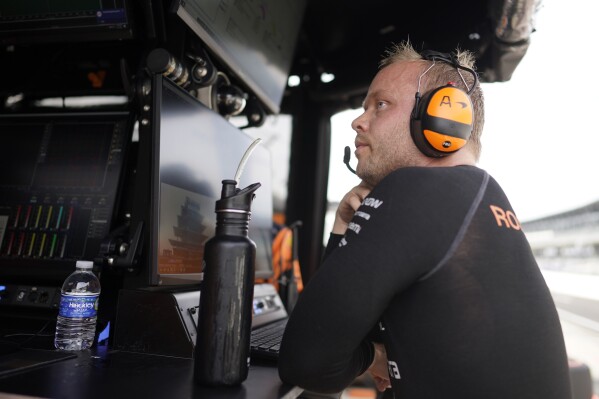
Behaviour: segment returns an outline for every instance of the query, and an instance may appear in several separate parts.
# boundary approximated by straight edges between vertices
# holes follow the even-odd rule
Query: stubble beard
[[[364,181],[373,187],[375,186],[389,174],[398,169],[404,167],[416,166],[418,163],[418,159],[416,155],[412,153],[409,147],[411,138],[408,134],[407,136],[399,137],[393,142],[387,143],[384,151],[376,150],[372,150],[364,160],[358,162],[356,170],[358,176]]]
[[[376,186],[383,178],[396,169],[394,160],[391,159],[387,156],[377,159],[371,155],[368,159],[358,163],[356,171],[358,176],[372,187]]]

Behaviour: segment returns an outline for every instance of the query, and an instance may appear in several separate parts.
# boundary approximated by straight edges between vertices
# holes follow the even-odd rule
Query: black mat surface
[[[76,357],[76,355],[71,353],[51,350],[31,349],[20,348],[0,355],[0,378],[10,374],[17,373],[30,370],[34,368],[42,367],[52,363]]]

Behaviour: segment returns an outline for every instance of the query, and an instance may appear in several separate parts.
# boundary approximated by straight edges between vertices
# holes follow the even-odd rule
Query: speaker
[[[419,150],[427,156],[438,158],[450,155],[465,146],[471,134],[473,127],[473,106],[469,95],[476,87],[478,80],[476,73],[471,69],[460,65],[455,57],[448,54],[433,52],[423,53],[423,57],[434,62],[439,61],[451,64],[460,74],[459,69],[467,71],[474,76],[474,83],[468,92],[456,87],[454,82],[450,82],[446,85],[432,90],[421,96],[420,91],[420,80],[434,65],[430,66],[419,78],[418,90],[415,97],[416,101],[411,115],[410,130],[413,141]]]

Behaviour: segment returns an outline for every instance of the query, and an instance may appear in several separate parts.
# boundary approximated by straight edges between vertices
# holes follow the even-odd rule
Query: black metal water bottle
[[[253,184],[243,189],[238,189],[236,180],[223,180],[221,199],[216,202],[217,221],[215,235],[205,244],[204,261],[204,277],[201,290],[198,329],[194,360],[194,374],[196,382],[205,385],[219,386],[240,384],[247,378],[249,365],[249,350],[251,327],[256,245],[248,236],[248,230],[251,211],[251,204],[260,183]]]

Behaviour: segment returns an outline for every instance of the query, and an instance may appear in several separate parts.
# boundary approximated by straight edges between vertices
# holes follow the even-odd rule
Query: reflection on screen
[[[159,240],[158,273],[168,274],[200,273],[204,250],[204,245],[207,240],[214,235],[215,221],[214,217],[207,218],[203,215],[213,215],[214,202],[212,198],[173,186],[161,182],[160,221],[161,226]]]
[[[156,228],[153,233],[156,251],[153,262],[156,274],[153,278],[157,284],[176,284],[199,281],[202,268],[204,243],[214,235],[216,222],[215,203],[220,197],[222,180],[234,178],[240,160],[254,139],[232,125],[220,115],[207,108],[170,82],[163,80],[160,108],[159,155],[154,198],[160,198],[155,205]],[[249,228],[249,236],[256,244],[256,276],[267,277],[272,273],[271,259],[272,255],[272,207],[271,159],[269,151],[260,145],[255,148],[244,169],[238,187],[243,188],[257,182],[262,183],[252,204],[252,212]]]
[[[111,135],[113,128],[112,124],[69,124],[56,124],[53,128],[53,140],[47,144],[40,156],[38,169],[35,176],[34,185],[45,186],[74,187],[99,187],[103,186],[107,160],[109,155]]]

